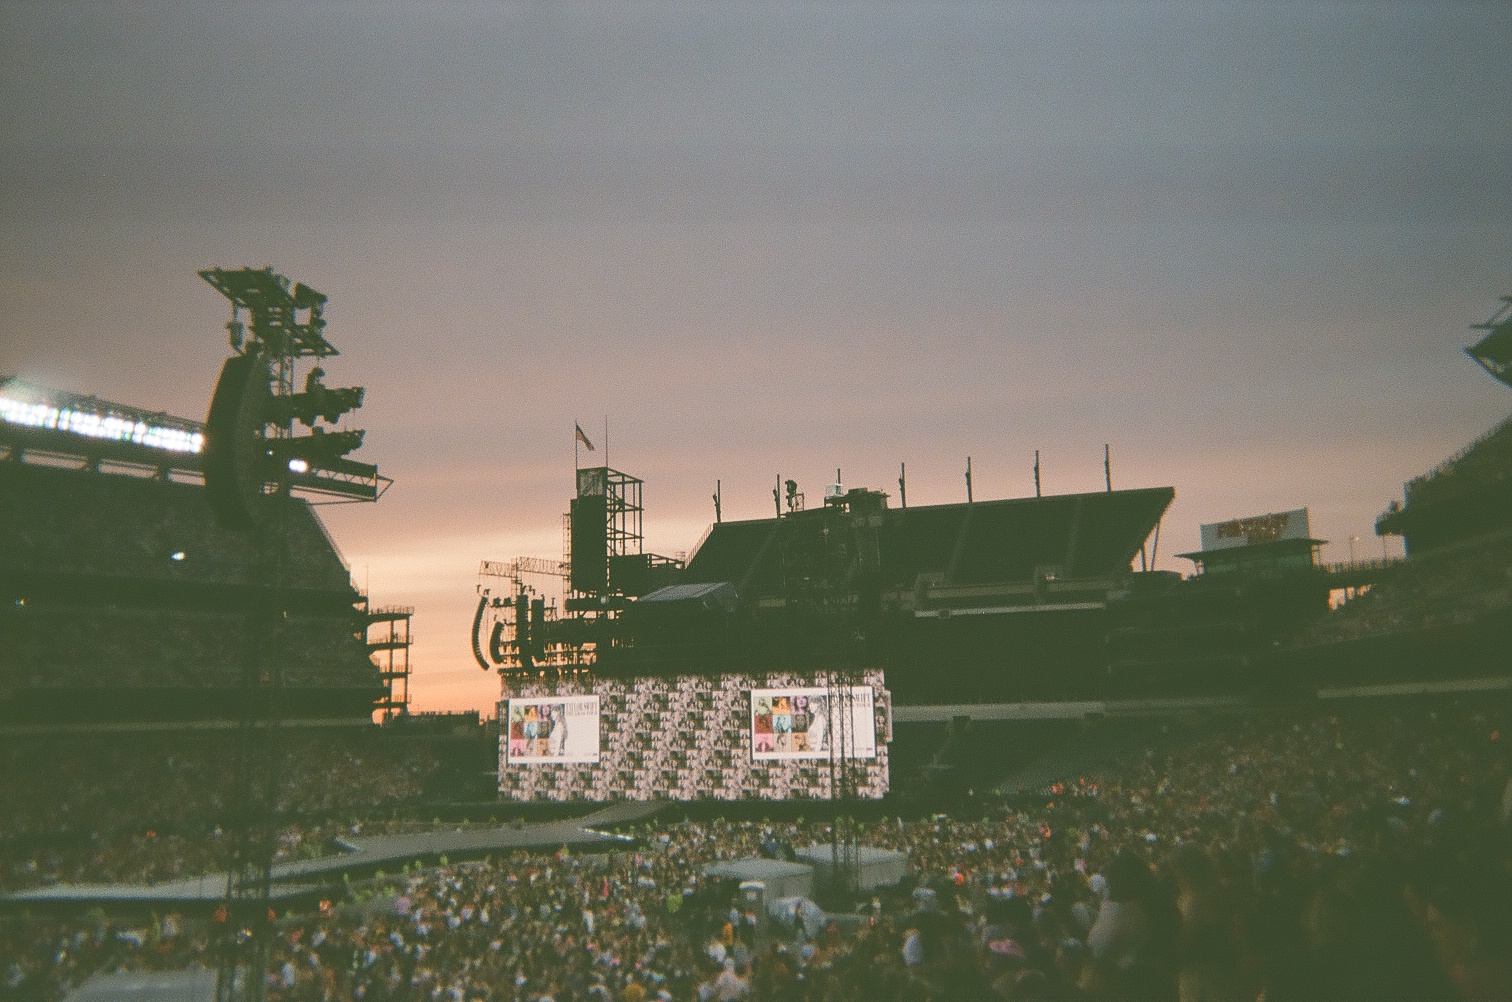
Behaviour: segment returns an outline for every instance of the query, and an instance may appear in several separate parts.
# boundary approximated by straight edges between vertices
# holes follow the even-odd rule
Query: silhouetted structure
[[[32,425],[0,419],[0,619],[7,642],[0,651],[0,714],[9,721],[52,722],[239,719],[245,709],[240,700],[250,566],[258,556],[252,540],[216,525],[200,481],[199,453],[169,451],[139,442],[94,438],[57,426],[57,417]],[[286,575],[282,606],[287,624],[269,655],[283,664],[284,684],[297,695],[285,710],[290,717],[367,718],[384,688],[358,632],[357,605],[362,601],[339,554],[309,504],[287,497],[271,502],[284,507],[281,561]],[[122,421],[151,417],[191,438],[202,426],[76,395],[53,393],[7,381],[0,388],[0,398],[26,401],[29,408],[119,415]]]
[[[1401,535],[1409,556],[1462,542],[1507,526],[1512,508],[1512,418],[1507,419],[1427,473],[1409,480],[1404,486],[1403,503],[1393,502],[1375,523],[1378,535]]]
[[[560,611],[520,582],[521,562],[483,565],[484,578],[512,578],[507,595],[494,595],[486,585],[475,627],[475,647],[481,666],[528,678],[547,671],[591,671],[612,678],[778,668],[791,670],[882,667],[897,699],[909,702],[993,701],[1092,692],[1103,670],[1101,619],[1109,594],[1121,588],[1175,491],[1160,488],[890,509],[885,494],[865,489],[831,490],[822,507],[792,506],[776,518],[715,523],[685,564],[620,544],[639,541],[639,504],[631,505],[633,530],[610,534],[604,505],[585,505],[585,473],[640,484],[622,473],[582,470],[570,520],[571,558],[555,568],[572,585]],[[582,559],[605,570],[579,571]]]
[[[626,610],[621,642],[599,661],[604,674],[682,671],[699,664],[717,668],[880,666],[899,703],[992,702],[1090,691],[1102,669],[1100,620],[1108,597],[1131,573],[1131,565],[1175,494],[1170,488],[1150,489],[889,509],[886,494],[858,488],[835,495],[822,507],[791,512],[779,518],[715,524],[678,577],[680,592],[653,592]]]
[[[1407,559],[1384,570],[1369,590],[1359,590],[1343,607],[1312,624],[1288,643],[1287,666],[1296,675],[1334,683],[1387,682],[1449,676],[1505,676],[1510,670],[1504,653],[1512,639],[1512,442],[1512,418],[1508,418],[1429,471],[1405,483],[1402,502],[1392,501],[1375,523],[1378,536],[1401,535]],[[1467,352],[1498,381],[1508,383],[1512,365],[1512,297],[1502,297],[1497,313],[1475,328],[1490,332]]]

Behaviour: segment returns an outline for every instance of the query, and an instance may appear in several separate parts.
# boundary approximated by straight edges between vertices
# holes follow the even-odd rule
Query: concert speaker
[[[570,501],[571,585],[573,590],[580,593],[600,594],[608,588],[608,519],[607,500],[603,494],[593,495],[582,495]]]
[[[496,621],[492,629],[489,642],[489,655],[495,665],[503,664],[506,652],[503,637],[505,626],[504,621]]]
[[[203,468],[208,502],[217,521],[224,528],[244,531],[253,527],[259,520],[263,488],[269,472],[267,447],[264,437],[265,418],[269,405],[271,376],[267,361],[259,353],[251,352],[227,358],[218,380],[206,424],[206,437]]]

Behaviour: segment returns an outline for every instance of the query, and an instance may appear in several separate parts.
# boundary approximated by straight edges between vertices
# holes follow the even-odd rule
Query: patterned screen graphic
[[[844,680],[821,673],[779,673],[757,676],[647,678],[594,684],[548,683],[523,688],[500,703],[501,719],[510,721],[509,733],[501,735],[499,789],[507,797],[525,800],[696,799],[827,799],[841,794],[880,799],[888,790],[887,732],[891,707],[880,670],[850,673]],[[754,709],[757,692],[810,696],[804,705],[812,714],[814,694],[829,697],[849,689],[853,714],[845,728],[835,722],[834,732],[845,736],[797,754],[756,753]],[[550,755],[555,731],[547,735],[546,754],[540,754],[541,707],[588,706],[587,700],[597,700],[598,758],[589,760],[585,747],[572,744],[586,730],[567,712],[568,732],[561,757]],[[524,725],[528,706],[537,707],[536,751],[512,755],[514,709],[520,708],[521,741],[526,741]],[[868,753],[863,755],[862,733],[871,737]],[[826,703],[825,728],[836,719]],[[805,734],[813,741],[812,725],[805,720]]]

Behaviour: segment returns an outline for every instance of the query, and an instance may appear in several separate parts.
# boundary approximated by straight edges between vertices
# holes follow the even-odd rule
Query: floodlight
[[[131,413],[117,405],[95,406],[104,403],[90,398],[82,398],[83,402],[55,404],[49,398],[27,399],[13,394],[0,394],[0,420],[22,427],[68,432],[82,437],[133,444],[175,453],[200,453],[204,445],[204,435],[189,428],[158,423],[145,414]]]

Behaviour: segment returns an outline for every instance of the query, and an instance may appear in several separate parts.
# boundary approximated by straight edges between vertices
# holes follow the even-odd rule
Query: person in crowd
[[[290,1000],[531,1000],[740,998],[761,1002],[951,1000],[1168,999],[1186,1002],[1328,998],[1512,998],[1512,940],[1502,914],[1512,890],[1512,842],[1501,804],[1509,781],[1507,700],[1475,704],[1280,712],[1231,721],[1084,775],[1066,776],[1038,796],[998,802],[967,817],[885,818],[855,825],[863,843],[907,852],[911,876],[901,887],[871,891],[855,914],[828,918],[807,938],[777,923],[752,927],[702,872],[711,863],[827,840],[827,822],[653,821],[626,830],[638,848],[609,858],[526,851],[443,865],[366,884],[321,912],[279,916],[268,997]],[[135,790],[88,800],[101,786],[83,758],[54,763],[55,798],[1,817],[11,832],[61,831],[75,819],[140,821],[145,807],[172,821],[125,839],[88,844],[95,872],[130,871],[143,852],[186,858],[218,837],[187,824],[214,814],[203,794],[226,795],[182,744],[150,760],[115,759],[118,781]],[[56,999],[97,971],[215,963],[205,917],[186,914],[144,925],[135,917],[62,917],[0,916],[0,999]],[[342,791],[324,790],[315,764],[339,762],[342,782],[403,795],[423,782],[428,759],[401,768],[374,748],[304,748],[291,762],[292,797],[343,807]],[[44,872],[86,864],[61,845],[43,852],[5,850],[9,880],[25,879],[23,855]],[[295,817],[286,832],[287,851],[299,854],[337,828],[330,820]],[[368,833],[420,822],[411,816],[361,819]]]

